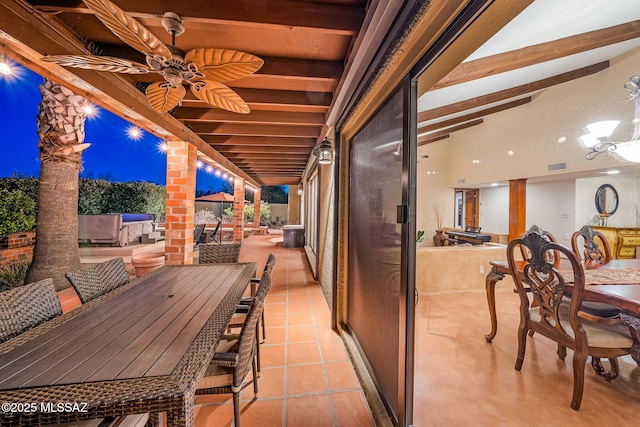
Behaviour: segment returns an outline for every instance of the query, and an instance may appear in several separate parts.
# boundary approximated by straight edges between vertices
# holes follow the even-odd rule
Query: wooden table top
[[[58,400],[77,401],[82,394],[72,390],[77,384],[88,391],[85,401],[91,401],[94,394],[94,406],[110,406],[103,400],[108,393],[104,385],[115,386],[111,393],[121,399],[118,403],[155,398],[159,403],[168,396],[182,396],[202,375],[233,312],[256,269],[256,263],[233,264],[178,266],[166,266],[144,278],[137,284],[91,307],[79,307],[80,313],[67,313],[69,319],[0,355],[0,397],[7,401],[23,398],[33,390],[35,398],[48,390],[70,390],[67,400],[57,393]],[[128,389],[126,384],[136,384],[136,390]]]
[[[228,265],[218,266],[167,267],[163,273],[156,275],[133,288],[106,301],[98,307],[68,321],[37,338],[7,353],[0,356],[0,389],[7,389],[123,379],[139,377],[169,375],[176,367],[182,356],[232,286],[248,266],[244,264]]]
[[[640,317],[640,283],[636,284],[593,284],[585,283],[584,299],[586,300],[602,302],[610,304],[620,308],[630,313]],[[584,264],[585,271],[590,269],[605,270],[618,270],[633,269],[640,270],[640,259],[612,259],[608,264],[600,265],[595,268],[593,264]],[[507,261],[492,261],[491,264],[496,271],[505,274],[510,274]],[[566,260],[562,260],[559,269],[570,268],[570,263]],[[520,269],[525,265],[525,261],[518,261],[515,266]]]

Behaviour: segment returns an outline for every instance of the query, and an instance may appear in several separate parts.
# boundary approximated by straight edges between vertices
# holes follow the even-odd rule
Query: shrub
[[[29,268],[29,263],[22,261],[13,261],[0,266],[0,291],[4,291],[16,287],[23,285]]]
[[[269,204],[261,200],[260,209],[260,225],[265,224],[266,226],[267,221],[270,217],[271,213]],[[244,209],[244,218],[245,222],[254,222],[254,208],[253,204],[245,204]],[[233,222],[233,207],[229,207],[224,210],[223,218],[225,222]]]
[[[36,202],[19,189],[11,190],[0,188],[0,237],[5,237],[12,233],[17,232],[34,231],[36,224]]]

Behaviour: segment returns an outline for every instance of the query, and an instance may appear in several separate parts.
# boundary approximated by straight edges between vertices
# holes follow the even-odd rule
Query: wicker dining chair
[[[267,272],[263,274],[253,302],[250,307],[246,320],[239,335],[227,335],[220,341],[212,360],[203,377],[197,387],[196,394],[200,395],[207,394],[233,394],[234,416],[234,423],[235,427],[240,427],[240,393],[247,384],[248,369],[252,368],[254,395],[257,399],[258,388],[255,358],[256,346],[256,335],[258,327],[258,321],[264,307],[265,299],[271,284],[271,275]]]
[[[108,261],[64,274],[75,290],[83,304],[88,302],[112,290],[129,282],[129,277],[125,267],[123,259],[119,257]]]
[[[257,292],[254,285],[261,283],[262,279],[260,278],[251,278],[251,296],[243,297],[235,311],[234,315],[230,321],[228,327],[229,330],[236,328],[241,328],[244,324],[248,312]],[[265,315],[264,317],[265,310],[263,309],[259,323],[257,326],[258,330],[256,333],[256,354],[257,372],[261,373],[260,343],[266,341]],[[264,267],[263,274],[268,273],[270,278],[276,260],[276,256],[270,252],[267,262]],[[259,329],[262,329],[262,342],[260,339]],[[270,289],[271,281],[270,279],[269,287]]]
[[[11,289],[7,291],[0,292],[0,342],[6,341],[53,318],[62,314],[62,310],[56,290],[51,279],[45,279],[40,281]]]
[[[237,314],[246,314],[248,310],[247,306],[251,303],[252,299],[256,292],[256,285],[260,283],[260,278],[252,278],[250,282],[251,284],[251,296],[247,297],[243,297],[236,311]],[[276,262],[276,258],[275,254],[271,253],[269,255],[263,271],[271,274]],[[264,309],[263,311],[260,322],[262,333],[262,341],[266,341],[266,329],[264,319]]]
[[[234,263],[238,262],[240,252],[241,244],[239,243],[220,244],[216,243],[199,244],[199,264],[226,263]]]

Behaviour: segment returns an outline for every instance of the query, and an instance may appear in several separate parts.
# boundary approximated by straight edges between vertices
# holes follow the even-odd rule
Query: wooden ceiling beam
[[[308,156],[312,149],[311,147],[297,146],[284,146],[286,147],[278,146],[249,146],[227,145],[216,146],[216,150],[223,154],[228,153],[239,153],[237,154],[246,153],[271,153],[276,152],[282,154],[305,154]]]
[[[317,139],[313,138],[302,138],[255,136],[221,135],[205,135],[201,138],[207,143],[221,147],[225,145],[250,146],[259,147],[266,146],[289,147],[314,147],[317,143]]]
[[[256,157],[252,159],[237,159],[238,164],[244,164],[248,162],[258,164],[262,163],[265,164],[270,164],[275,166],[280,165],[305,165],[308,159],[308,156],[301,157],[279,156],[274,156],[270,157]]]
[[[434,139],[445,135],[449,135],[454,132],[476,126],[483,123],[483,119],[478,119],[468,122],[464,123],[434,132],[428,134],[418,139],[418,146],[423,145],[426,143],[434,142]]]
[[[640,20],[631,22],[547,42],[462,63],[429,90],[435,90],[517,69],[557,59],[640,37]]]
[[[263,111],[252,111],[247,114],[240,114],[220,109],[176,107],[171,114],[176,118],[184,122],[209,122],[214,123],[218,122],[233,123],[284,125],[319,126],[323,126],[325,119],[324,114],[318,113],[283,112]]]
[[[273,153],[227,153],[229,159],[235,162],[235,160],[268,160],[272,159],[285,161],[290,162],[297,161],[306,162],[311,154],[311,149],[308,153],[293,153],[289,154]]]
[[[241,88],[235,88],[234,91],[249,104],[301,107],[308,106],[317,106],[329,108],[333,94],[329,92],[314,92],[298,91],[276,90]],[[205,106],[205,102],[195,97],[191,91],[188,90],[183,100],[183,106]]]
[[[203,0],[164,2],[150,2],[146,0],[133,0],[121,1],[115,0],[117,4],[135,18],[156,19],[169,10],[179,15],[187,27],[189,21],[210,24],[226,24],[231,23],[244,26],[269,27],[279,26],[288,29],[310,29],[328,33],[352,36],[357,34],[364,20],[365,8],[326,4],[320,5],[312,2],[283,0],[269,0],[268,2],[248,0],[236,0],[229,2],[214,2]],[[36,1],[39,10],[49,12],[58,12],[92,14],[91,10],[82,6],[55,6],[50,2]]]
[[[540,90],[562,83],[597,73],[609,67],[609,61],[604,61],[599,63],[526,84],[466,100],[456,103],[418,113],[418,122],[422,122],[456,113],[509,99],[519,97]]]
[[[201,135],[232,135],[255,136],[286,137],[319,138],[320,134],[321,128],[308,126],[283,126],[232,124],[191,123],[189,127],[195,133]]]
[[[532,98],[530,96],[489,108],[480,111],[454,118],[418,128],[418,135],[424,133],[446,128],[469,121],[509,109],[517,107],[531,102]]]
[[[418,146],[422,146],[431,143],[441,140],[447,139],[451,136],[449,134],[446,134],[435,137],[432,137],[428,138],[424,137],[418,140]]]
[[[338,61],[325,61],[302,59],[271,57],[261,57],[264,61],[263,66],[254,74],[244,77],[242,80],[246,81],[252,78],[260,78],[309,79],[331,81],[338,81],[344,69],[343,63]],[[162,77],[154,73],[150,73],[135,76],[137,81],[148,82],[161,81]],[[121,56],[129,57],[136,54],[132,48],[120,47],[121,51]],[[127,55],[123,54],[125,50],[132,50],[131,54]]]

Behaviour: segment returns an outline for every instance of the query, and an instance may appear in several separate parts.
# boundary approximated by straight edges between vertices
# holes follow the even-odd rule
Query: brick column
[[[233,217],[233,226],[234,230],[233,235],[233,243],[241,243],[244,236],[244,211],[245,187],[243,178],[236,177],[234,180],[234,194]]]
[[[259,227],[260,225],[260,214],[261,196],[261,192],[260,188],[259,188],[255,190],[254,195],[254,227]]]
[[[185,141],[168,141],[167,158],[166,201],[166,220],[165,245],[166,263],[170,265],[193,264],[193,239],[194,221],[197,148]]]

